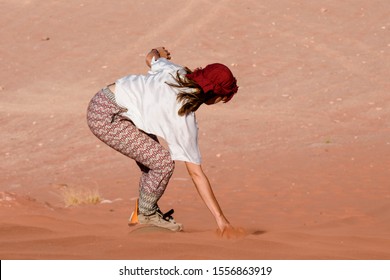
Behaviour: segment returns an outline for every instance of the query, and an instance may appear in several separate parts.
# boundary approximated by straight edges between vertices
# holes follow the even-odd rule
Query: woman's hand
[[[243,229],[234,227],[229,224],[225,225],[227,226],[219,227],[219,229],[217,231],[217,235],[222,238],[233,239],[239,238],[243,237],[247,235],[247,232]]]
[[[170,52],[164,47],[158,47],[153,49],[146,55],[145,61],[146,60],[147,67],[151,67],[151,62],[153,58],[153,56],[156,60],[161,57],[170,60],[171,58]]]
[[[201,166],[190,162],[186,162],[186,166],[189,173],[200,196],[210,211],[213,215],[218,226],[218,233],[220,237],[229,238],[236,238],[241,237],[245,235],[245,231],[241,229],[232,227],[229,222],[224,215],[214,194],[209,181],[207,177],[204,173]]]
[[[166,49],[164,48],[166,47],[160,47],[153,49],[156,50],[158,52],[159,56],[167,59],[170,60],[171,58],[170,52]]]

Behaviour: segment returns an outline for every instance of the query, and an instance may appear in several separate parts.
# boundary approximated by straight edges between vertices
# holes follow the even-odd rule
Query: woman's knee
[[[175,168],[175,161],[174,161],[170,158],[167,165],[167,174],[168,172],[170,177],[173,173]]]
[[[172,176],[170,175],[172,175],[175,168],[175,163],[172,159],[169,152],[167,151],[165,151],[163,159],[161,161],[159,170],[160,169],[164,175]]]

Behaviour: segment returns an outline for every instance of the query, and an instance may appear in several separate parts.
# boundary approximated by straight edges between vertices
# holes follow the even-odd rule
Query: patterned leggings
[[[142,173],[139,185],[139,212],[148,215],[153,214],[157,208],[157,203],[163,194],[173,173],[174,167],[174,162],[171,158],[169,151],[162,146],[155,135],[147,134],[139,129],[128,119],[121,116],[120,113],[127,111],[116,104],[114,95],[108,88],[104,88],[93,97],[89,104],[87,112],[87,122],[93,134],[99,139],[109,146],[118,151],[126,156],[135,160],[140,168]]]

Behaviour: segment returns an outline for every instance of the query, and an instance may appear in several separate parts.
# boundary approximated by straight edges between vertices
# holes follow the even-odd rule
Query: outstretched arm
[[[170,52],[163,47],[159,47],[151,50],[146,56],[145,60],[148,67],[151,67],[151,62],[153,58],[153,56],[156,60],[161,57],[165,58],[169,60],[171,59]]]
[[[192,163],[186,162],[186,165],[188,172],[192,179],[200,196],[206,205],[213,215],[215,219],[219,229],[222,234],[227,230],[232,229],[232,227],[229,222],[225,217],[223,213],[213,192],[212,188],[208,179],[201,167],[202,166]]]

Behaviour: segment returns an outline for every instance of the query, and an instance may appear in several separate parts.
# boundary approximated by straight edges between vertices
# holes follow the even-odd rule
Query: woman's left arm
[[[224,215],[214,194],[211,186],[209,181],[207,177],[203,171],[201,165],[193,164],[195,163],[186,162],[186,165],[188,172],[192,179],[200,196],[210,211],[213,215],[215,219],[219,229],[222,234],[227,230],[232,229],[232,227],[229,222]]]

